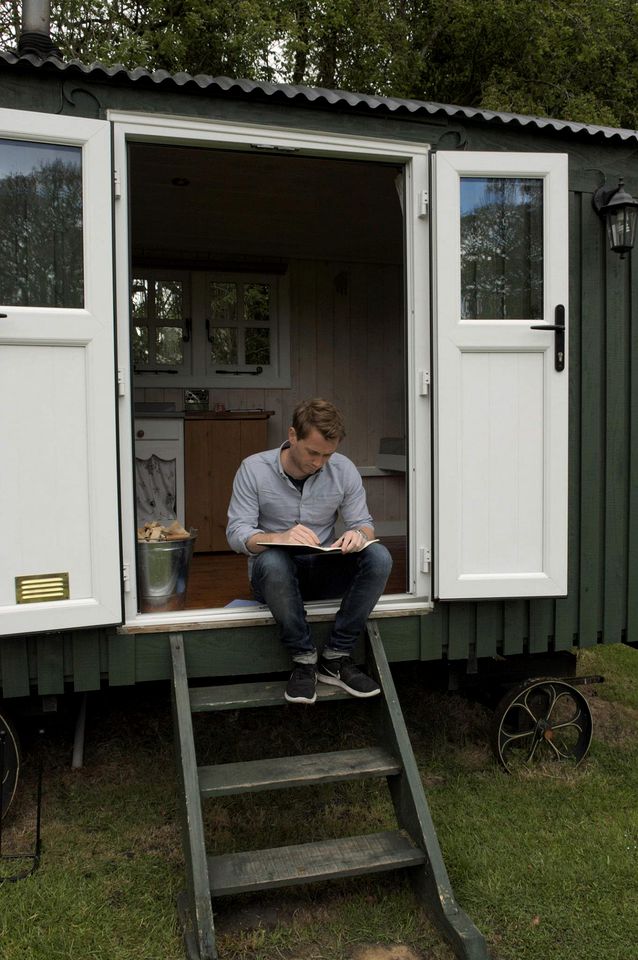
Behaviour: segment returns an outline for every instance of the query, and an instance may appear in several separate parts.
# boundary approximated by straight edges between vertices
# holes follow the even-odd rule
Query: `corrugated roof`
[[[298,106],[311,105],[328,109],[347,109],[395,114],[406,113],[415,116],[448,117],[454,119],[466,119],[539,130],[590,136],[609,141],[638,141],[638,131],[627,129],[590,125],[539,117],[416,100],[367,95],[336,90],[267,82],[188,74],[184,72],[172,74],[164,70],[149,71],[141,67],[130,70],[122,65],[107,65],[96,62],[88,65],[76,60],[62,61],[54,57],[44,59],[32,54],[17,55],[11,51],[0,51],[0,65],[27,70],[41,70],[51,73],[72,76],[80,75],[98,82],[182,90],[190,93],[203,92],[212,95],[293,102]]]

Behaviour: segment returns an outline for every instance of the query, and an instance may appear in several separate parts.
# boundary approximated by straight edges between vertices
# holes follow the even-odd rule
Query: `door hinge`
[[[419,396],[426,396],[429,394],[430,378],[430,372],[422,369],[419,373]]]
[[[119,171],[114,169],[113,173],[114,193],[114,199],[121,199],[121,181]]]
[[[119,368],[117,371],[117,378],[118,396],[123,397],[126,395],[125,382],[123,371]]]
[[[424,547],[419,547],[420,559],[420,570],[424,573],[428,573],[430,568],[431,560],[431,553],[430,548]]]
[[[429,213],[429,194],[427,190],[420,190],[417,195],[417,216],[421,219],[426,218]]]
[[[130,572],[130,562],[124,562],[122,569],[122,576],[123,588],[125,593],[130,593],[131,589]]]

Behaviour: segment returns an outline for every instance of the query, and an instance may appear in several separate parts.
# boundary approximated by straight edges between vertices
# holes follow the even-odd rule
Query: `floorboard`
[[[187,609],[206,609],[222,607],[237,599],[252,599],[252,593],[247,574],[247,560],[245,556],[232,553],[203,553],[194,555],[191,565],[185,607]],[[386,589],[386,593],[400,593],[406,591],[406,544],[405,537],[387,537],[382,540],[393,556],[393,569]]]

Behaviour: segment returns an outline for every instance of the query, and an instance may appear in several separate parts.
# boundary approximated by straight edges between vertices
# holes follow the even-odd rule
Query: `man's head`
[[[305,439],[313,429],[317,430],[325,440],[340,442],[345,436],[345,427],[343,418],[339,410],[331,403],[321,398],[314,398],[300,402],[293,412],[292,427],[298,440]]]
[[[336,450],[345,433],[343,418],[334,405],[320,398],[304,401],[297,406],[294,412],[292,425],[289,429],[288,436],[290,445],[286,457],[292,475],[296,477],[308,476],[322,468]]]

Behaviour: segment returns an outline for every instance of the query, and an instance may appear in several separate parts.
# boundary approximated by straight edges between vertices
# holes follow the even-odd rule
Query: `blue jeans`
[[[255,598],[268,606],[280,629],[280,638],[296,662],[315,663],[317,656],[304,609],[304,601],[342,598],[327,647],[332,654],[342,656],[350,654],[371,612],[384,589],[392,566],[392,557],[381,543],[374,543],[362,551],[343,555],[327,555],[298,552],[291,548],[269,547],[256,558],[253,565],[251,580]]]

